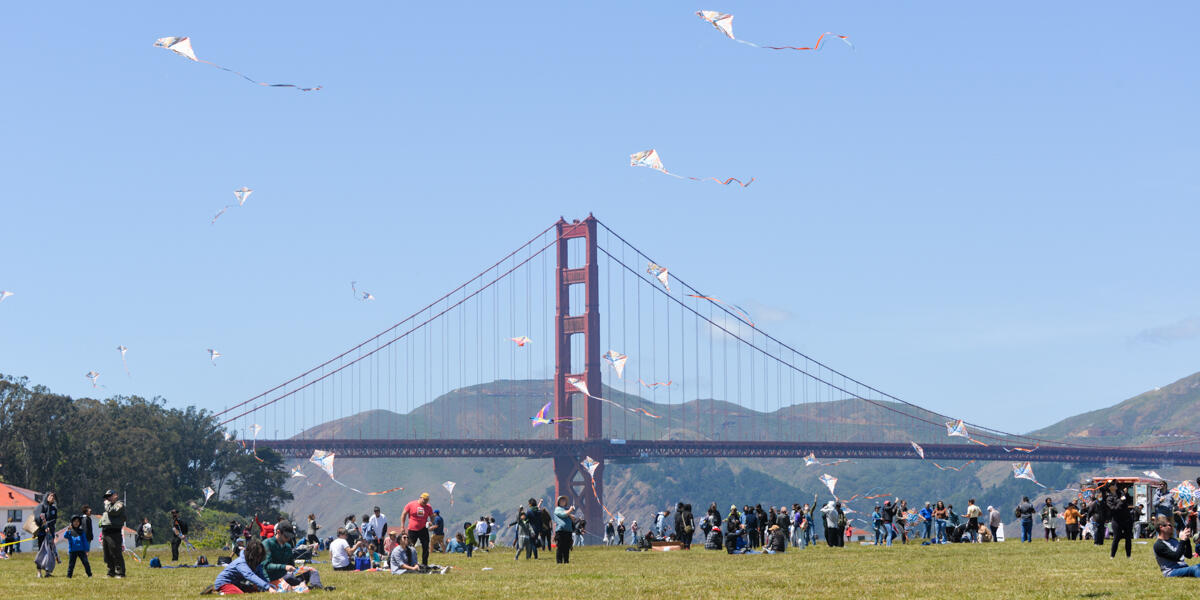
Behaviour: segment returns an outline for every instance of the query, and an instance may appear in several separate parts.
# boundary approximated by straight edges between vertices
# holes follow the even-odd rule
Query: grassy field
[[[395,577],[385,573],[333,573],[327,564],[317,564],[325,584],[337,587],[330,595],[345,598],[390,598],[415,592],[423,599],[503,598],[527,600],[541,597],[600,598],[806,598],[1175,598],[1200,592],[1200,580],[1161,577],[1148,545],[1135,544],[1132,561],[1121,553],[1115,561],[1090,542],[1038,542],[1029,545],[1016,543],[878,547],[854,545],[839,550],[821,546],[779,555],[735,555],[695,549],[687,552],[629,552],[617,547],[586,547],[573,552],[571,565],[555,565],[552,554],[537,561],[514,561],[509,550],[493,550],[468,559],[463,554],[431,555],[431,562],[456,566],[445,575]],[[66,563],[59,565],[51,579],[36,579],[31,553],[0,562],[0,593],[5,598],[95,598],[154,599],[196,596],[219,572],[218,568],[156,570],[128,560],[128,578],[107,579],[101,552],[91,552],[94,578],[84,578],[78,564],[74,579],[66,579]],[[196,554],[183,555],[193,562]],[[328,561],[327,552],[317,558]]]

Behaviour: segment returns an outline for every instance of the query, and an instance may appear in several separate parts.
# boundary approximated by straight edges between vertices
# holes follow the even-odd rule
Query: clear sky
[[[699,287],[779,316],[771,333],[849,374],[913,402],[1003,429],[1025,430],[1114,402],[1200,370],[1200,308],[1197,304],[1200,95],[1194,29],[1200,10],[1193,2],[726,2],[720,4],[666,2],[495,4],[274,2],[184,3],[9,3],[0,14],[0,52],[5,58],[4,94],[0,98],[3,245],[0,288],[16,293],[0,305],[0,370],[72,395],[94,394],[83,373],[100,370],[106,393],[165,397],[170,405],[219,408],[256,394],[370,336],[450,289],[561,216],[580,219],[590,211]],[[825,30],[850,35],[858,50],[834,42],[819,53],[760,50],[729,41],[692,13],[701,8],[734,13],[736,35],[758,43],[809,45]],[[265,81],[325,86],[315,93],[263,88],[152,46],[156,37],[190,35],[198,56]],[[628,166],[629,153],[654,147],[673,172],[758,178],[750,188],[689,183]],[[241,185],[256,190],[246,205],[208,222]],[[354,302],[348,281],[373,291],[376,302]],[[117,344],[128,345],[132,378],[122,375]],[[226,354],[216,369],[207,362],[208,346]]]

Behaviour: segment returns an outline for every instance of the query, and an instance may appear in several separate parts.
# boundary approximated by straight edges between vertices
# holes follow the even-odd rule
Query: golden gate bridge
[[[590,214],[585,220],[558,221],[448,293],[394,325],[301,374],[217,413],[223,427],[265,423],[292,436],[255,442],[290,457],[308,457],[316,450],[331,451],[344,458],[502,457],[552,459],[557,493],[569,496],[591,522],[601,522],[605,459],[681,457],[723,457],[919,459],[912,442],[921,444],[925,458],[951,460],[1023,460],[1048,462],[1200,465],[1200,440],[1193,438],[1157,444],[1117,446],[1010,433],[972,423],[963,423],[976,443],[947,437],[946,423],[958,419],[902,400],[830,367],[766,332],[747,312],[693,286],[652,258]],[[373,410],[408,415],[407,429],[392,428],[385,419],[367,419],[352,429],[328,425]],[[537,428],[523,423],[548,400],[556,422]],[[628,358],[621,370],[603,362],[603,349]],[[579,461],[588,456],[599,462],[593,483]],[[512,393],[488,394],[486,389],[508,389]]]

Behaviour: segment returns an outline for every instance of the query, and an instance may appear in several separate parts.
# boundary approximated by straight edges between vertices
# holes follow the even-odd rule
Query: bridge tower
[[[603,438],[602,418],[600,402],[584,395],[566,381],[568,377],[578,377],[584,381],[589,392],[594,395],[602,395],[601,370],[598,262],[597,241],[597,220],[590,214],[585,220],[568,223],[561,218],[556,225],[557,237],[554,400],[556,417],[573,417],[573,397],[579,395],[584,407],[585,440],[599,440]],[[582,513],[592,531],[599,531],[604,522],[602,514],[604,458],[597,449],[590,456],[600,463],[595,472],[595,495],[589,494],[592,479],[580,464],[584,457],[575,455],[567,449],[553,458],[557,495],[565,495]],[[568,249],[570,240],[580,238],[584,240],[585,261],[582,267],[570,268]],[[572,337],[582,335],[584,340],[583,373],[572,373]],[[574,422],[555,423],[555,438],[561,440],[575,440]],[[583,307],[570,306],[570,289],[581,284],[585,290]]]

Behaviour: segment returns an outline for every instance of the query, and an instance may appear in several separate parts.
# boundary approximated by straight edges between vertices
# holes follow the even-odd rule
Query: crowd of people
[[[432,507],[427,492],[404,506],[399,528],[389,529],[388,519],[377,506],[359,519],[351,513],[334,534],[323,538],[315,514],[309,514],[304,537],[299,537],[291,521],[264,522],[255,514],[252,523],[229,522],[229,555],[218,559],[223,569],[206,592],[231,593],[323,587],[317,569],[306,565],[318,551],[328,550],[332,570],[387,570],[394,574],[445,573],[448,567],[429,564],[429,553],[466,553],[495,550],[501,526],[511,529],[515,560],[539,558],[539,552],[554,548],[556,562],[568,565],[572,548],[583,543],[587,523],[565,496],[558,497],[552,510],[533,498],[517,508],[512,521],[503,526],[487,515],[466,523],[447,540],[446,524],[439,510]],[[714,501],[699,519],[688,502],[652,514],[650,528],[642,532],[637,520],[609,519],[602,532],[605,545],[625,545],[627,531],[633,549],[648,549],[659,543],[690,550],[694,539],[708,550],[723,550],[728,553],[783,553],[790,547],[804,549],[823,540],[828,547],[842,547],[849,540],[871,533],[871,543],[879,547],[912,541],[929,545],[953,543],[985,543],[1003,540],[1003,516],[995,506],[980,507],[972,497],[961,512],[945,501],[925,502],[921,509],[911,508],[906,500],[895,498],[876,503],[870,515],[862,515],[835,498],[822,504],[814,494],[813,502],[788,506],[731,505],[724,516]],[[1153,519],[1143,519],[1147,507],[1135,503],[1130,484],[1113,480],[1088,489],[1060,511],[1050,496],[1036,503],[1026,496],[1012,509],[1021,528],[1021,542],[1033,542],[1035,521],[1040,521],[1044,540],[1057,543],[1060,519],[1066,541],[1091,540],[1098,546],[1111,539],[1110,557],[1114,559],[1123,540],[1127,557],[1132,557],[1132,537],[1158,534],[1153,551],[1165,577],[1200,576],[1200,566],[1187,566],[1182,559],[1193,556],[1197,517],[1196,505],[1177,504],[1164,483],[1150,494]],[[113,489],[105,492],[99,526],[108,577],[126,576],[122,530],[126,521],[125,506]],[[35,512],[32,531],[37,549],[35,563],[39,577],[50,577],[59,558],[55,549],[59,509],[55,492],[48,492]],[[62,537],[68,543],[68,577],[73,577],[77,562],[89,578],[93,573],[87,555],[95,538],[91,506],[84,505],[70,519]],[[177,511],[171,511],[170,559],[178,562],[180,545],[188,545],[188,524]],[[154,530],[145,517],[134,532],[144,551],[154,541]]]

